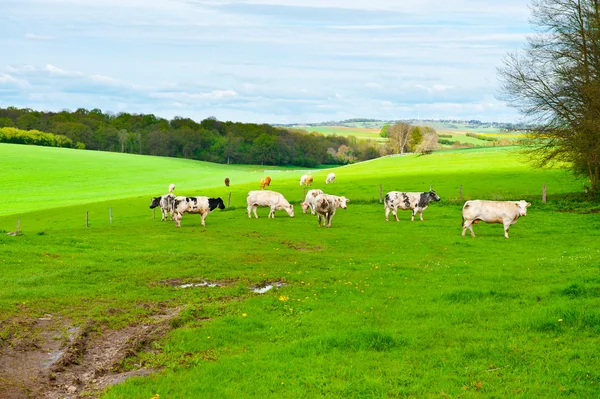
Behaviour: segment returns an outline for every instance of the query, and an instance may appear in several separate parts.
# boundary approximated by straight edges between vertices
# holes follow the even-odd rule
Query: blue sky
[[[264,123],[298,123],[360,118],[392,119],[415,118],[427,119],[448,118],[514,122],[520,120],[516,111],[495,99],[498,85],[496,70],[507,53],[524,47],[526,35],[530,33],[528,3],[524,1],[435,0],[124,0],[0,0],[0,107],[13,106],[53,111],[98,108],[110,112],[150,113],[167,118],[182,116],[200,120],[210,116],[223,120]]]

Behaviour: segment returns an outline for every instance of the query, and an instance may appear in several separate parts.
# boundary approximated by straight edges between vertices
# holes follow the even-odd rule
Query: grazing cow
[[[500,201],[478,200],[470,200],[465,202],[462,211],[462,219],[463,223],[462,236],[464,236],[467,228],[470,230],[472,236],[475,237],[472,225],[482,221],[489,223],[502,223],[504,227],[505,237],[509,238],[508,232],[511,225],[516,223],[520,216],[526,216],[527,209],[531,204],[523,200],[517,201]]]
[[[335,182],[336,177],[335,173],[332,172],[327,175],[325,183],[327,184]]]
[[[398,222],[397,209],[406,210],[412,210],[412,214],[411,221],[414,222],[414,218],[417,213],[420,213],[420,220],[423,221],[423,212],[428,206],[431,201],[440,201],[440,197],[432,190],[428,192],[399,192],[395,191],[387,193],[384,200],[385,218],[387,222],[390,210]]]
[[[159,206],[162,214],[161,221],[165,221],[168,219],[173,220],[173,216],[172,205],[175,200],[176,196],[170,193],[161,196],[152,198],[150,206],[150,209],[153,209]]]
[[[280,193],[268,190],[262,191],[249,191],[247,198],[247,205],[248,217],[251,218],[251,212],[253,211],[256,218],[258,218],[257,211],[257,206],[266,206],[270,207],[269,218],[275,218],[274,214],[275,210],[285,210],[290,217],[294,217],[294,213],[293,206]]]
[[[205,226],[205,220],[209,213],[211,213],[215,208],[225,209],[225,206],[221,198],[211,198],[204,196],[198,196],[194,197],[176,197],[173,203],[173,210],[175,217],[176,227],[180,227],[180,222],[184,213],[196,214],[200,214],[202,226]]]
[[[321,227],[321,220],[323,220],[323,225],[328,228],[331,226],[332,218],[338,208],[347,209],[347,202],[350,202],[350,200],[343,196],[342,197],[333,195],[323,194],[318,194],[315,199],[315,206],[316,212],[318,216],[318,226]]]
[[[266,178],[261,179],[260,187],[262,191],[264,188],[270,186],[271,180],[272,179],[268,176],[264,177]]]
[[[224,181],[225,184],[228,188],[230,184],[230,180],[227,176]]]
[[[305,175],[302,175],[300,181],[300,185],[307,185],[307,186],[311,184],[313,180],[313,177],[307,174],[303,174]]]
[[[175,188],[175,185],[174,184],[170,184],[169,187],[169,193],[173,193]]]
[[[301,203],[302,208],[304,213],[305,215],[310,207],[311,215],[315,215],[315,199],[319,194],[323,194],[323,191],[319,189],[314,189],[308,191],[305,198],[305,201]]]

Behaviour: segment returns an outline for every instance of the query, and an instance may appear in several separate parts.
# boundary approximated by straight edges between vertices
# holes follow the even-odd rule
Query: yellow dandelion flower
[[[248,314],[244,313],[243,312],[242,317],[247,317],[247,315]]]
[[[289,299],[289,297],[287,296],[280,296],[279,299],[281,301],[288,301]]]

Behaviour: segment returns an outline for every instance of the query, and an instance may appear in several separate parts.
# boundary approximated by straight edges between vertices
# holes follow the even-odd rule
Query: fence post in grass
[[[112,223],[112,207],[109,207],[109,219],[111,225]]]
[[[304,188],[303,191],[303,196],[301,200],[301,202],[302,200],[303,202],[306,197],[306,188]]]
[[[379,185],[379,202],[382,203],[382,185]]]
[[[462,202],[463,198],[463,187],[464,186],[460,185],[460,199]]]
[[[18,218],[17,221],[15,233],[15,235],[21,235],[20,224],[20,218]]]
[[[155,219],[156,208],[153,208],[153,219]]]
[[[543,185],[542,196],[542,202],[545,203],[546,203],[547,195],[546,195],[547,193],[546,188],[546,184]]]
[[[86,227],[89,227],[89,211],[86,211]]]
[[[229,192],[227,204],[227,208],[231,207],[230,206],[231,192]]]

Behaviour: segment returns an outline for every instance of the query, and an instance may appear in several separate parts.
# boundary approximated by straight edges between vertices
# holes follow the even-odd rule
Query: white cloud
[[[47,36],[32,34],[26,34],[25,37],[26,39],[35,40],[43,40],[41,41],[48,40],[53,40],[56,38],[51,36]]]

